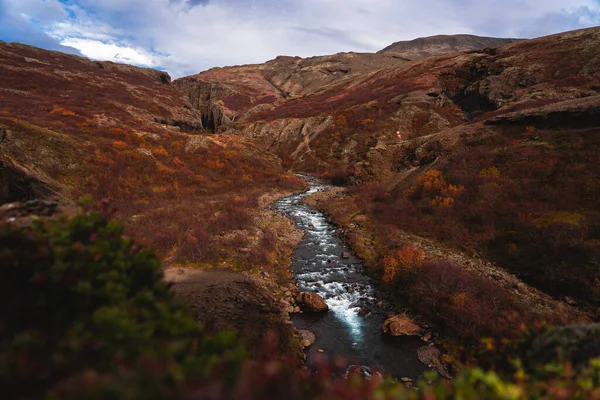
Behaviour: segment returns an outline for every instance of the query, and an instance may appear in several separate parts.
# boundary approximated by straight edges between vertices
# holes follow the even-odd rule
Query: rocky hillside
[[[300,187],[297,179],[285,175],[279,159],[241,136],[208,136],[202,125],[201,113],[195,109],[182,92],[170,83],[170,76],[163,72],[107,62],[94,62],[83,58],[17,44],[0,43],[0,203],[54,197],[67,203],[91,194],[93,203],[126,224],[129,232],[153,247],[168,264],[227,262],[241,269],[263,265],[270,268],[284,261],[287,254],[279,245],[277,226],[264,215],[260,198],[268,192]],[[274,240],[262,240],[265,235]]]
[[[357,215],[367,222],[361,223],[371,241],[363,253],[373,261],[373,274],[393,280],[394,271],[384,271],[385,260],[403,258],[402,230],[415,232],[468,252],[475,252],[543,291],[595,313],[600,303],[600,247],[600,218],[596,207],[600,200],[599,125],[600,101],[600,28],[591,28],[475,51],[445,54],[412,61],[394,58],[394,64],[343,76],[343,80],[332,80],[320,90],[277,99],[258,107],[237,103],[226,97],[212,97],[210,102],[224,109],[236,109],[237,119],[220,127],[220,131],[246,137],[278,155],[287,166],[358,185],[343,200],[335,199],[337,220],[353,225]],[[197,77],[218,85],[239,81],[236,71],[253,66],[221,69],[218,83],[210,71]],[[446,293],[447,310],[458,310],[451,297],[466,295],[476,314],[485,309],[484,303],[478,308],[475,294],[461,293],[459,283],[454,294],[438,288],[437,293]],[[428,273],[437,274],[432,266]]]
[[[142,142],[159,143],[163,134],[185,132],[203,132],[199,112],[189,107],[185,97],[171,85],[168,73],[107,62],[95,62],[79,57],[18,44],[0,43],[0,71],[3,77],[0,87],[0,120],[2,135],[1,157],[3,180],[0,202],[29,199],[49,190],[61,194],[66,187],[65,183],[75,175],[84,175],[83,159],[78,159],[74,154],[85,149],[86,155],[97,149],[97,142],[105,142],[110,146],[113,141],[136,140]]]
[[[207,119],[205,106],[218,113],[230,114],[233,118],[220,120],[222,130],[253,138],[264,147],[278,154],[289,164],[298,168],[320,171],[351,168],[359,181],[392,178],[399,170],[398,159],[394,156],[407,140],[419,144],[418,160],[413,160],[416,166],[436,157],[435,152],[428,151],[421,145],[437,135],[450,145],[462,130],[471,131],[485,121],[486,130],[499,124],[503,115],[519,110],[532,110],[542,107],[567,101],[587,98],[581,104],[584,114],[595,107],[593,97],[598,95],[597,76],[598,63],[595,49],[600,31],[594,28],[516,43],[484,51],[443,55],[410,62],[391,58],[376,65],[365,63],[364,68],[352,69],[341,78],[335,78],[335,72],[315,80],[314,76],[295,74],[292,82],[303,82],[282,95],[271,83],[268,91],[264,71],[279,71],[287,77],[288,71],[277,69],[285,61],[281,59],[259,66],[244,66],[212,70],[174,83],[191,93],[197,90],[204,95],[201,110]],[[376,61],[375,55],[346,55],[358,63],[363,59]],[[294,65],[315,60],[285,60]],[[243,88],[236,91],[229,91],[232,86]],[[248,97],[239,96],[243,89]],[[417,137],[425,137],[416,142],[411,141]],[[197,95],[191,95],[192,100],[197,102]],[[207,91],[207,87],[222,88]]]
[[[511,39],[484,37],[463,34],[461,35],[441,35],[419,38],[413,40],[396,42],[389,46],[379,51],[378,54],[387,54],[402,58],[409,60],[415,60],[432,56],[436,56],[448,53],[473,51],[482,50],[488,48],[495,48],[504,45],[521,41],[521,39]]]
[[[175,85],[185,91],[195,107],[202,112],[204,125],[212,131],[216,131],[221,127],[236,121],[246,120],[255,114],[267,111],[278,105],[292,99],[299,98],[321,92],[345,82],[350,82],[355,78],[384,67],[398,64],[403,61],[391,56],[363,53],[341,53],[329,56],[306,58],[281,56],[264,64],[239,66],[222,68],[214,68],[196,75],[176,80]]]

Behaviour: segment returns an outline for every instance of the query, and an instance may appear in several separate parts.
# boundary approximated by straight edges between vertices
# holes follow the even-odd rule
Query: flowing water
[[[425,370],[425,366],[417,359],[416,350],[425,344],[417,337],[390,337],[382,334],[381,327],[386,315],[377,304],[381,300],[373,281],[363,273],[361,261],[350,253],[336,233],[336,227],[330,223],[324,215],[306,204],[302,203],[303,199],[327,187],[309,177],[303,177],[308,179],[311,188],[306,192],[281,199],[274,204],[274,208],[291,218],[299,229],[305,230],[305,236],[294,252],[292,268],[299,291],[314,291],[324,298],[329,307],[329,311],[318,314],[304,313],[292,315],[292,320],[296,328],[309,330],[316,335],[316,341],[308,350],[307,361],[310,365],[323,355],[333,361],[336,356],[342,356],[349,365],[358,365],[376,369],[396,377],[418,378]],[[341,255],[348,253],[346,259]]]

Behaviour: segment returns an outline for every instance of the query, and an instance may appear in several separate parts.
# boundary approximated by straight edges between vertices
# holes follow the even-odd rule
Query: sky
[[[600,25],[600,0],[208,0],[0,0],[0,41],[19,42],[48,49],[82,55],[92,59],[114,61],[165,70],[175,78],[198,73],[211,67],[265,62],[279,55],[300,56],[304,57],[342,52],[375,52],[394,42],[432,35],[465,33],[485,36],[531,38],[564,31]]]

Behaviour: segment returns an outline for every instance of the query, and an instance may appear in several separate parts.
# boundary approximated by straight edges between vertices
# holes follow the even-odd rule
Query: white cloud
[[[106,43],[98,40],[77,38],[69,38],[61,41],[61,45],[72,47],[77,49],[84,55],[90,58],[100,60],[104,60],[150,67],[160,67],[160,61],[153,55],[142,49],[137,49],[129,47],[120,46],[116,44]]]
[[[516,37],[531,37],[594,25],[600,22],[600,6],[596,0],[464,0],[175,0],[69,0],[66,5],[54,0],[0,0],[0,5],[26,14],[40,21],[48,35],[92,58],[164,67],[175,77],[194,73],[213,66],[263,62],[282,54],[306,56],[328,54],[343,51],[376,51],[396,41],[437,34],[468,33],[491,36]]]

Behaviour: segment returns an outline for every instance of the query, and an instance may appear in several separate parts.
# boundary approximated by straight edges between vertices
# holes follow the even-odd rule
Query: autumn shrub
[[[399,278],[405,278],[409,275],[413,275],[418,273],[417,270],[421,268],[425,259],[425,255],[424,251],[407,244],[400,248],[390,252],[383,259],[383,275],[382,279],[385,284],[389,285],[395,282]]]
[[[518,328],[520,324],[533,322],[529,311],[522,305],[505,289],[487,278],[478,276],[458,266],[448,262],[427,260],[421,264],[419,268],[411,269],[408,278],[408,282],[402,283],[408,286],[406,292],[411,301],[421,309],[436,317],[441,318],[462,337],[475,341],[485,337],[500,337]],[[413,257],[414,252],[409,252],[408,256]]]
[[[113,141],[113,146],[115,149],[122,150],[128,147],[127,143],[126,143],[122,141],[115,141],[114,143]]]
[[[268,251],[272,251],[275,250],[277,242],[278,237],[276,231],[272,229],[266,229],[263,233],[260,239],[259,244],[262,248]]]
[[[211,245],[210,236],[206,231],[201,228],[197,227],[194,229],[183,233],[179,233],[179,238],[177,242],[177,260],[183,262],[200,262],[210,260],[215,253],[215,252]]]
[[[224,204],[222,209],[216,217],[210,221],[210,230],[216,233],[222,233],[228,231],[248,228],[252,223],[253,219],[245,204],[228,203],[230,204]]]

